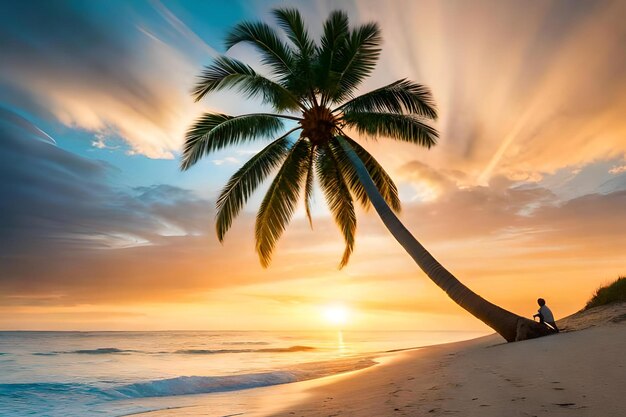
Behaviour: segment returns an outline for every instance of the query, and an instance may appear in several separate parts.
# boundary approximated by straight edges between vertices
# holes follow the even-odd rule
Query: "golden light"
[[[342,325],[346,323],[349,315],[349,311],[348,308],[342,305],[331,305],[325,307],[324,312],[325,317],[328,322],[334,325]]]

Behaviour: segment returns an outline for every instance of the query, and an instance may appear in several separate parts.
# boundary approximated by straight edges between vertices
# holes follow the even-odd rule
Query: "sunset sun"
[[[334,325],[342,325],[346,324],[350,315],[349,309],[343,305],[338,305],[330,305],[325,307],[323,311],[324,316],[327,322]]]

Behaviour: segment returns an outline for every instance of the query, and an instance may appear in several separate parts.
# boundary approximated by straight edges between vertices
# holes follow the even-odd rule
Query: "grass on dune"
[[[626,302],[626,277],[620,277],[615,281],[608,285],[602,286],[596,290],[595,294],[592,297],[586,304],[585,309],[586,309],[618,302]]]

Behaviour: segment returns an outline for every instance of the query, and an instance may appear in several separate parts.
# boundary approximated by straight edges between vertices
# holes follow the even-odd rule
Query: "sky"
[[[389,1],[383,9],[377,1],[119,1],[1,1],[0,41],[0,329],[88,330],[233,329],[302,330],[332,327],[323,315],[329,306],[344,306],[350,312],[344,328],[358,330],[486,330],[485,326],[455,305],[413,263],[372,212],[359,211],[356,248],[348,267],[337,269],[344,243],[326,208],[322,194],[316,189],[312,231],[301,207],[277,247],[271,267],[263,270],[254,251],[254,216],[267,184],[255,193],[221,245],[214,234],[215,198],[232,173],[263,145],[262,141],[212,154],[185,173],[178,169],[185,129],[204,111],[217,111],[235,115],[263,110],[262,104],[227,92],[215,94],[196,104],[189,93],[202,68],[222,54],[241,59],[263,72],[257,54],[242,46],[226,51],[223,40],[229,29],[242,20],[271,21],[271,8],[288,6],[300,9],[312,34],[319,35],[324,20],[335,8],[347,11],[352,25],[378,21],[384,38],[381,59],[372,76],[359,87],[362,93],[405,77],[430,87],[438,105],[440,142],[430,150],[385,139],[360,141],[395,178],[403,204],[401,220],[436,258],[469,287],[498,305],[530,318],[536,310],[536,297],[544,297],[558,319],[579,310],[598,286],[626,274],[626,30],[626,3],[622,1]]]

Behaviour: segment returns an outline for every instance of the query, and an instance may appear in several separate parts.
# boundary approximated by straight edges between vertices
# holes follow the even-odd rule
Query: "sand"
[[[325,417],[336,416],[446,416],[450,415],[490,417],[519,416],[565,416],[626,417],[626,303],[597,309],[559,321],[559,325],[565,332],[543,338],[507,344],[499,336],[493,335],[473,340],[412,350],[381,358],[382,364],[356,372],[312,381],[248,390],[237,397],[236,403],[224,404],[217,401],[220,396],[208,395],[191,407],[145,414],[146,417],[183,416],[225,416],[229,415],[290,417],[297,416]]]

